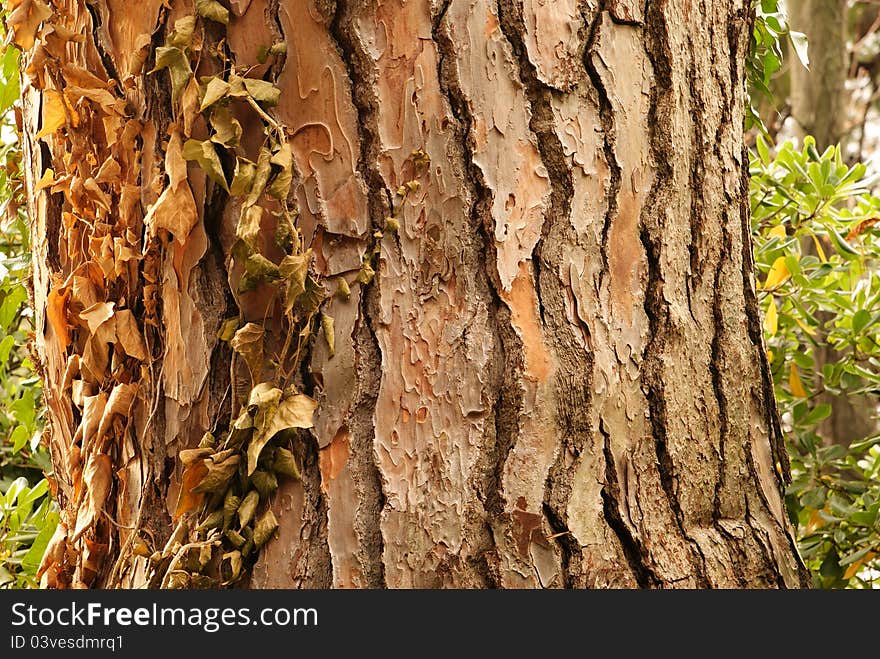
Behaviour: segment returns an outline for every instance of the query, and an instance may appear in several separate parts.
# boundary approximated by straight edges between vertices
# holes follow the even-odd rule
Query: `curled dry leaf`
[[[113,316],[113,311],[115,304],[112,302],[99,302],[80,312],[78,317],[86,323],[90,333],[94,335],[97,333],[99,327]]]
[[[204,499],[204,493],[193,491],[208,473],[208,467],[203,460],[197,460],[186,466],[183,473],[179,497],[174,516],[175,521],[182,515],[198,508],[202,503]]]
[[[23,51],[28,51],[33,47],[39,25],[53,15],[52,11],[48,5],[40,0],[7,0],[6,7],[8,14],[6,21],[7,28],[12,31],[12,39]]]
[[[235,352],[241,355],[248,367],[254,380],[258,379],[262,367],[263,353],[263,346],[264,328],[256,323],[248,323],[236,332],[230,343],[231,346]]]
[[[116,312],[116,332],[118,341],[121,345],[126,354],[138,360],[146,362],[148,357],[147,350],[142,335],[132,311],[128,309],[124,309]]]
[[[113,388],[108,399],[101,418],[97,433],[97,441],[103,439],[109,429],[114,418],[117,416],[127,417],[136,394],[138,387],[138,383],[132,383],[124,384],[120,383]]]
[[[187,181],[186,162],[182,155],[181,137],[176,129],[169,140],[165,164],[170,183],[146,214],[144,222],[154,234],[159,228],[171,232],[179,243],[183,244],[198,220],[198,212],[192,192]]]
[[[67,305],[70,295],[70,288],[65,288],[60,291],[56,290],[50,291],[47,298],[47,303],[46,314],[48,322],[54,332],[59,344],[60,353],[65,353],[70,343],[70,339],[69,328],[67,318]]]
[[[51,565],[63,563],[66,547],[66,542],[68,535],[68,527],[63,521],[59,521],[57,525],[54,533],[47,545],[42,558],[41,563],[36,575],[39,580],[43,574]]]
[[[255,471],[262,450],[276,433],[289,428],[313,428],[313,415],[318,402],[303,394],[294,394],[281,399],[281,392],[267,383],[260,383],[252,392],[248,407],[256,405],[258,409],[254,420],[256,431],[248,447],[248,472],[249,477]]]
[[[112,463],[109,455],[103,454],[94,454],[89,457],[83,473],[83,481],[87,488],[87,496],[77,514],[77,521],[72,540],[76,540],[95,523],[103,509],[104,504],[109,494],[112,482]]]
[[[67,123],[67,111],[65,101],[61,92],[52,89],[43,91],[42,106],[42,123],[40,131],[35,136],[36,139],[53,134]]]

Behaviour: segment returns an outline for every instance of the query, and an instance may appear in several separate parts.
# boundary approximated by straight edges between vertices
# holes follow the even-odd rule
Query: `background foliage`
[[[32,587],[36,585],[36,573],[44,549],[53,532],[59,516],[48,494],[49,485],[42,473],[51,469],[48,455],[40,445],[43,415],[40,383],[28,354],[27,345],[33,330],[26,286],[30,260],[27,217],[24,211],[19,173],[20,155],[14,122],[14,103],[19,97],[18,51],[8,46],[0,52],[0,202],[0,587]]]

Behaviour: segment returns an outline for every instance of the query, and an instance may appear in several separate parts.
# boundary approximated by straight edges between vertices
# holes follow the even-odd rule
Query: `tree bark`
[[[790,24],[792,29],[803,33],[807,36],[810,65],[808,70],[795,61],[791,67],[791,81],[792,113],[800,136],[811,135],[815,138],[820,150],[839,143],[846,137],[849,101],[845,86],[848,73],[847,40],[847,16],[849,4],[847,0],[800,0],[790,4]]]
[[[750,2],[536,0],[368,1],[232,0],[228,27],[199,19],[189,56],[197,78],[235,70],[278,84],[281,100],[267,111],[286,133],[296,167],[290,197],[304,245],[314,249],[313,275],[328,294],[320,311],[332,319],[333,349],[315,328],[295,382],[318,403],[313,428],[292,441],[303,478],[283,481],[270,502],[280,525],[249,574],[249,587],[800,587],[807,583],[781,497],[787,467],[755,298],[749,235],[747,162],[742,133]],[[30,52],[24,107],[28,171],[34,221],[37,336],[50,412],[49,437],[68,534],[44,565],[44,581],[61,586],[157,585],[151,574],[161,554],[197,537],[191,512],[173,521],[186,474],[179,452],[228,427],[249,392],[248,372],[217,336],[226,317],[266,324],[266,355],[282,333],[272,287],[240,293],[242,266],[234,248],[241,203],[191,163],[186,180],[198,208],[192,227],[154,225],[159,196],[173,187],[175,141],[207,135],[196,97],[172,102],[168,72],[149,73],[176,20],[195,12],[187,3],[58,0],[53,21],[85,36],[58,46],[50,34]],[[72,85],[68,65],[78,65],[105,80],[122,113],[112,117],[88,96],[75,99],[60,131],[37,138],[48,93]],[[101,342],[82,279],[93,282],[95,300],[112,302],[118,336]],[[246,108],[236,115],[244,128],[239,151],[256,160],[265,119]],[[104,505],[91,509],[98,450],[112,463],[112,482]],[[121,341],[118,314],[130,308],[145,347],[141,360]],[[107,412],[119,387],[131,398],[123,413]],[[47,167],[71,181],[37,189]],[[118,176],[96,175],[109,156],[120,166]],[[95,374],[97,345],[111,354],[105,370]],[[283,41],[287,46],[261,63],[266,47]],[[262,234],[275,231],[266,213]],[[375,249],[375,278],[366,272]]]

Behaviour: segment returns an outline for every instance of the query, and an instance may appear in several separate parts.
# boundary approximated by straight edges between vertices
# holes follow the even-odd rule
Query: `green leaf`
[[[9,441],[12,445],[12,449],[13,455],[17,453],[25,446],[30,435],[27,428],[23,425],[18,425],[13,431],[9,438]]]
[[[871,320],[871,315],[866,309],[860,309],[852,316],[852,329],[854,334],[859,334],[867,326],[868,326]]]

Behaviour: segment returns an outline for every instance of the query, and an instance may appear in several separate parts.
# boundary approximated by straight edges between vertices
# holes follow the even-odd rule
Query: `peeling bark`
[[[313,336],[297,382],[319,403],[313,429],[295,444],[303,479],[283,483],[271,502],[281,526],[250,573],[250,587],[798,587],[807,583],[781,499],[787,469],[762,340],[751,265],[742,125],[749,3],[507,0],[233,1],[226,35],[206,26],[197,76],[217,71],[216,49],[283,91],[270,116],[285,127],[295,167],[291,197],[299,212],[297,224],[329,294],[341,277],[351,294],[328,296],[321,311],[333,318],[332,344]],[[246,393],[246,372],[216,335],[225,317],[265,318],[268,289],[238,294],[241,269],[232,252],[240,204],[191,164],[178,182],[173,172],[174,141],[208,134],[200,114],[172,105],[169,76],[148,73],[175,19],[194,13],[188,3],[124,5],[110,0],[58,0],[55,18],[84,37],[52,53],[39,75],[40,44],[28,54],[24,104],[26,157],[35,239],[35,300],[40,356],[44,363],[53,461],[69,534],[49,585],[143,586],[149,562],[132,547],[148,538],[150,550],[168,544],[184,472],[178,451],[196,446],[203,433],[229,423]],[[88,100],[80,124],[37,139],[47,90],[65,88],[65,63],[93,72],[122,109],[118,117],[92,122]],[[89,512],[77,469],[102,470],[104,462],[77,464],[95,433],[107,458],[109,491],[102,506]],[[170,189],[195,203],[190,224],[155,227],[149,220]],[[129,310],[143,336],[143,356],[119,337],[119,310]],[[110,304],[118,335],[101,342],[96,303]],[[256,161],[253,119],[241,111],[242,153]],[[36,188],[47,167],[71,174],[69,187]],[[82,318],[66,345],[53,318]],[[378,248],[375,278],[362,277],[362,263]],[[260,49],[281,41],[287,51],[263,62]],[[119,173],[104,179],[94,173],[112,155]],[[265,214],[262,225],[268,246],[275,228]]]

